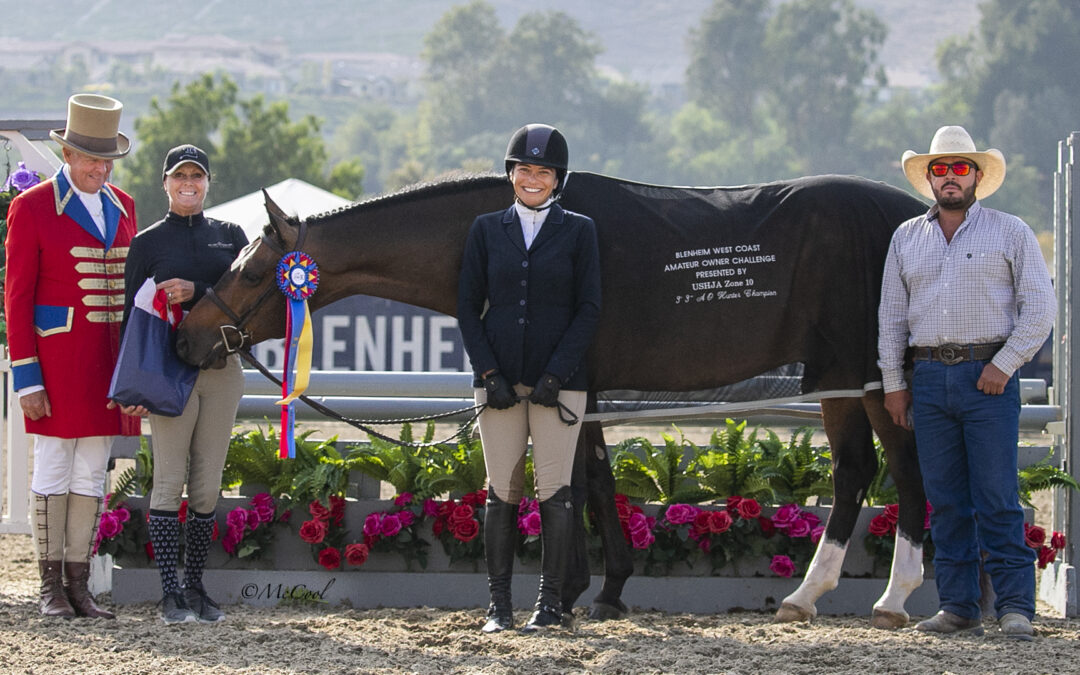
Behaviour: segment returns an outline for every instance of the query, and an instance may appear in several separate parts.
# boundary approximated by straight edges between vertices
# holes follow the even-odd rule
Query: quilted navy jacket
[[[564,389],[585,390],[587,386],[585,356],[599,320],[601,301],[601,275],[595,226],[591,218],[565,210],[555,203],[530,248],[526,250],[520,222],[514,207],[479,216],[472,225],[467,236],[459,282],[458,317],[462,338],[476,374],[475,386],[480,386],[480,374],[497,368],[509,382],[533,386],[546,371],[559,377]]]

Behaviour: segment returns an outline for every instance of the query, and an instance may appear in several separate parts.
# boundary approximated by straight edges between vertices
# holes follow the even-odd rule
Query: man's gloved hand
[[[516,404],[518,400],[516,394],[505,377],[498,372],[494,372],[483,379],[483,384],[487,394],[487,405],[491,408],[497,410],[502,410],[507,409]]]
[[[529,397],[530,402],[539,405],[549,407],[556,407],[558,403],[558,395],[561,388],[561,383],[558,377],[550,373],[545,373],[537,383]]]

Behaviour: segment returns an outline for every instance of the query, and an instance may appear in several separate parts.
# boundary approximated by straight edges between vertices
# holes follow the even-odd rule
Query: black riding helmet
[[[512,135],[507,148],[505,159],[506,171],[508,178],[515,164],[522,163],[551,167],[556,170],[557,181],[554,191],[556,195],[563,187],[568,167],[568,147],[564,136],[554,127],[544,124],[530,124],[520,128]]]

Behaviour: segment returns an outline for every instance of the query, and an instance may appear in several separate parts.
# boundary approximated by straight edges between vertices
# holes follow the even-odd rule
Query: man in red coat
[[[42,582],[40,605],[42,615],[65,616],[115,617],[97,606],[87,589],[90,558],[102,503],[108,461],[114,436],[139,434],[139,419],[123,415],[106,397],[118,351],[124,296],[124,262],[137,226],[133,198],[108,183],[114,160],[128,154],[131,142],[118,131],[122,105],[112,97],[80,93],[69,98],[67,128],[50,133],[62,147],[64,164],[57,174],[13,199],[8,215],[5,303],[13,378],[28,433],[35,434],[32,484],[34,527]]]

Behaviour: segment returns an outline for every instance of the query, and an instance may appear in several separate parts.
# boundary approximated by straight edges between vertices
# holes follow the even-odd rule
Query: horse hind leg
[[[867,393],[862,400],[868,417],[884,448],[890,472],[899,494],[899,517],[889,581],[884,593],[874,605],[871,625],[878,628],[893,629],[905,627],[910,618],[904,607],[907,599],[923,582],[923,538],[926,512],[925,508],[926,500],[917,458],[913,433],[894,424],[884,408],[882,391],[876,390]]]
[[[800,586],[783,600],[774,620],[780,622],[809,621],[817,615],[816,602],[823,594],[837,587],[846,550],[868,487],[876,470],[876,456],[873,448],[871,424],[859,398],[838,398],[821,400],[823,423],[831,448],[833,468],[833,503],[823,536]]]
[[[615,502],[615,481],[601,425],[597,423],[588,423],[583,431],[582,442],[579,447],[583,454],[587,480],[587,494],[588,506],[594,517],[593,523],[599,533],[603,549],[604,565],[604,579],[600,593],[594,598],[589,617],[595,620],[619,619],[625,617],[629,610],[621,598],[623,589],[634,568],[632,554],[624,535]]]

